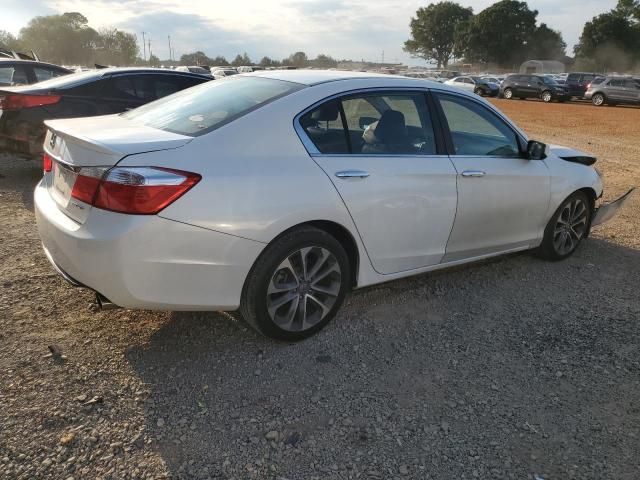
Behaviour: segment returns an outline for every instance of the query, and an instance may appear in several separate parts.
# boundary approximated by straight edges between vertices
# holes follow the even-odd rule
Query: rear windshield
[[[101,77],[101,72],[93,70],[92,70],[66,75],[39,82],[36,84],[31,86],[30,88],[37,89],[43,89],[47,90],[50,89],[65,88],[77,85],[77,84],[84,83],[93,79]]]
[[[209,132],[246,114],[270,102],[303,88],[301,84],[260,77],[235,76],[202,84],[179,92],[125,113],[121,116],[143,125],[183,135],[195,137]]]

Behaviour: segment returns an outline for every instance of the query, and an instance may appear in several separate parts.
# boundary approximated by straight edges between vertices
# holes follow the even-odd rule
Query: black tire
[[[547,90],[545,90],[540,94],[540,98],[546,103],[550,103],[553,99],[553,95],[551,91]]]
[[[474,90],[474,94],[481,96],[485,95],[485,93],[482,88],[476,87]]]
[[[514,99],[513,98],[513,90],[510,88],[505,88],[503,92],[503,97],[508,100]]]
[[[577,191],[565,199],[552,216],[545,229],[543,240],[536,252],[542,258],[553,261],[563,260],[573,254],[584,238],[588,237],[593,211],[593,204],[585,193],[581,191]],[[573,210],[571,210],[575,202],[581,202],[585,209],[584,221],[580,218],[580,226],[572,225],[573,232],[580,236],[575,236],[568,230],[558,232],[563,229],[560,220],[564,221],[571,218]],[[568,250],[564,250],[557,245],[559,244],[566,248],[567,242],[562,242],[562,235],[566,235],[573,242],[572,246]],[[567,208],[570,216],[567,217]]]
[[[247,278],[241,299],[240,312],[247,323],[263,335],[279,340],[290,341],[302,340],[318,332],[334,317],[342,304],[346,293],[351,287],[351,269],[348,257],[343,247],[333,236],[322,230],[308,226],[293,229],[275,240],[267,246],[256,261]],[[279,293],[268,294],[268,289],[278,275],[294,273],[291,278],[296,282],[296,289],[283,293],[281,298],[290,293],[295,298],[276,308],[274,314],[277,318],[279,309],[290,305],[294,320],[291,325],[297,322],[300,310],[300,299],[304,298],[306,307],[319,304],[308,301],[306,294],[298,294],[301,284],[305,283],[309,295],[324,295],[313,290],[314,285],[309,281],[295,278],[295,272],[280,268],[281,264],[306,247],[328,252],[333,256],[328,261],[334,262],[332,267],[339,266],[339,272],[332,272],[335,282],[339,277],[339,289],[337,295],[332,295],[332,304],[326,314],[320,312],[318,321],[307,329],[285,329],[278,325],[269,312],[268,307],[269,299]]]
[[[605,105],[606,101],[606,98],[604,94],[600,93],[595,93],[592,97],[592,104],[595,106],[600,106]]]

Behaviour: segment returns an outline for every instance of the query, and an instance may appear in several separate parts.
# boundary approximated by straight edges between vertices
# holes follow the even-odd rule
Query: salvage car
[[[331,71],[301,70],[252,72],[201,85],[116,116],[47,121],[43,178],[35,190],[35,212],[44,250],[55,269],[73,284],[95,290],[99,305],[161,310],[239,310],[247,322],[265,335],[284,340],[299,340],[317,332],[334,317],[349,290],[508,253],[532,249],[548,260],[562,260],[573,254],[595,225],[609,219],[630,195],[605,206],[597,206],[604,189],[592,156],[570,148],[550,146],[527,138],[526,134],[483,98],[436,82],[377,74]]]
[[[42,145],[45,133],[44,121],[49,119],[93,116],[117,113],[134,108],[172,93],[207,81],[212,79],[197,74],[161,69],[127,68],[107,68],[68,75],[41,82],[34,85],[18,87],[0,87],[0,151],[7,151],[30,158],[39,158],[42,153]]]
[[[38,61],[0,57],[0,87],[16,86],[33,84],[53,78],[73,73],[72,70],[52,64]]]
[[[529,98],[538,98],[547,103],[555,100],[562,102],[572,99],[568,89],[565,85],[558,84],[553,78],[539,75],[523,74],[515,74],[507,77],[500,86],[500,92],[502,97],[506,99],[518,98],[523,100]]]
[[[585,99],[590,100],[596,106],[621,104],[640,105],[640,80],[632,77],[616,77],[612,76],[604,78],[602,77],[595,79],[589,84],[585,93]]]
[[[499,81],[498,83],[490,81],[478,76],[459,76],[444,82],[445,84],[466,90],[482,96],[497,96],[499,92]]]

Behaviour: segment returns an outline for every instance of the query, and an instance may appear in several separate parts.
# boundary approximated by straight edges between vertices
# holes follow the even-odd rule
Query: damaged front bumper
[[[612,219],[616,215],[618,211],[626,202],[634,191],[636,187],[632,188],[626,193],[619,198],[609,203],[602,205],[595,209],[594,215],[591,224],[592,227],[600,225],[605,223]]]

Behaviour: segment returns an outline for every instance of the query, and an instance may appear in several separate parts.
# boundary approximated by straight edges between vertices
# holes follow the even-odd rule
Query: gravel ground
[[[638,479],[640,468],[640,297],[640,194],[615,221],[600,229],[567,261],[549,264],[524,253],[365,289],[349,296],[339,316],[320,334],[299,344],[276,343],[258,336],[231,315],[212,313],[159,313],[120,310],[93,312],[90,293],[67,286],[52,270],[41,251],[35,228],[31,192],[40,175],[39,166],[4,156],[0,164],[0,479],[122,479],[145,478],[206,479],[396,479]],[[607,199],[621,193],[628,185],[640,185],[640,110],[497,100],[498,104],[536,139],[579,147],[596,153],[608,184]]]

